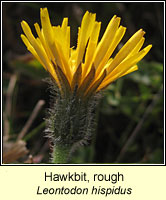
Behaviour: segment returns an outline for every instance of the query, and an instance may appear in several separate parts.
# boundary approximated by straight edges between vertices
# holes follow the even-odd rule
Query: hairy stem
[[[69,146],[59,145],[54,145],[53,149],[52,158],[52,163],[57,164],[64,164],[68,162],[69,156],[70,148]]]
[[[95,124],[96,120],[95,121],[96,108],[98,104],[100,98],[99,94],[87,99],[85,98],[81,98],[76,92],[72,92],[67,95],[66,93],[62,94],[57,88],[55,84],[50,83],[50,89],[51,95],[50,104],[50,108],[48,109],[46,121],[46,128],[45,132],[50,139],[53,143],[52,163],[58,164],[59,163],[67,163],[73,152],[80,146],[86,145],[91,138],[95,128]]]

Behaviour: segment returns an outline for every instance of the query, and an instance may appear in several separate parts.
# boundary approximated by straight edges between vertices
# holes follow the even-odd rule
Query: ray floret
[[[81,25],[78,30],[77,48],[70,48],[70,28],[68,25],[68,18],[63,19],[62,25],[56,26],[52,26],[47,8],[41,8],[40,12],[41,20],[41,29],[38,23],[34,24],[38,37],[34,37],[28,24],[24,21],[20,22],[24,33],[21,37],[27,48],[49,73],[55,80],[60,89],[63,87],[58,77],[59,77],[57,69],[61,70],[66,79],[69,84],[71,91],[77,86],[78,92],[82,96],[86,96],[90,90],[95,84],[96,86],[92,93],[93,94],[103,89],[117,79],[138,69],[137,64],[149,51],[153,45],[149,45],[141,50],[142,47],[145,40],[144,36],[145,32],[141,29],[136,32],[124,45],[114,57],[111,56],[122,39],[126,31],[126,28],[120,25],[120,18],[114,15],[110,21],[100,41],[98,41],[101,26],[101,22],[96,22],[96,15],[88,12],[86,12],[82,19]],[[101,80],[99,85],[97,80]]]

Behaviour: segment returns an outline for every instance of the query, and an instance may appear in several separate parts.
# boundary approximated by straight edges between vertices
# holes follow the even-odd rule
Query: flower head
[[[136,64],[148,53],[152,46],[151,44],[141,50],[145,39],[144,36],[145,32],[141,29],[136,32],[124,45],[114,57],[111,56],[125,34],[126,28],[120,25],[120,18],[115,15],[110,21],[100,41],[98,41],[101,23],[96,21],[96,15],[88,12],[85,13],[82,20],[81,25],[78,29],[78,34],[77,47],[75,48],[70,47],[70,26],[68,26],[68,18],[64,18],[61,26],[52,26],[50,20],[47,8],[41,8],[40,13],[42,29],[37,23],[34,24],[38,37],[34,37],[28,24],[24,21],[20,22],[25,35],[22,34],[21,37],[28,49],[43,66],[47,70],[62,92],[71,92],[76,91],[78,95],[85,96],[83,97],[89,96],[103,89],[117,79],[138,69]]]

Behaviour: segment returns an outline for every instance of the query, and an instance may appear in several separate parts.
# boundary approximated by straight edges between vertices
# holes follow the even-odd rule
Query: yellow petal
[[[152,45],[149,45],[142,50],[136,54],[131,57],[130,57],[123,62],[118,65],[118,66],[109,74],[113,76],[115,74],[119,72],[123,73],[123,72],[128,70],[131,67],[137,63],[149,52],[152,47]]]
[[[145,39],[143,36],[141,39],[135,47],[134,49],[133,47],[133,49],[123,61],[124,61],[135,54],[140,50],[144,43]]]
[[[61,67],[61,68],[65,75],[67,75],[68,80],[71,84],[72,79],[71,72],[69,64],[69,60],[66,59],[60,44],[57,40],[55,43],[55,45],[57,52],[58,56],[59,54],[59,59],[60,63],[61,63],[59,67]]]
[[[105,32],[102,38],[97,47],[94,57],[95,57],[94,60],[94,65],[96,69],[97,69],[101,61],[108,50],[109,47],[113,41],[113,39],[115,35],[117,30],[120,23],[120,18],[119,18],[115,16],[111,19],[111,20],[107,27]]]
[[[26,36],[31,44],[31,45],[35,46],[36,45],[35,38],[33,35],[29,26],[27,23],[28,22],[22,21],[21,24],[23,30]]]
[[[117,66],[105,79],[102,84],[101,83],[100,89],[102,89],[109,85],[109,84],[125,74],[126,73],[131,71],[131,73],[133,69],[130,69],[140,61],[150,50],[152,46],[153,45],[149,45],[142,50],[133,56],[129,58],[125,61]]]
[[[70,44],[70,27],[67,27],[66,30],[65,34],[63,36],[60,41],[61,46],[65,57],[67,61],[69,58]],[[64,42],[61,42],[62,41]]]
[[[49,58],[50,59],[54,60],[54,58],[47,45],[46,46],[46,42],[41,30],[40,29],[39,25],[40,24],[36,23],[34,25],[39,38],[41,42],[43,47],[44,47],[45,51],[47,54]]]
[[[120,18],[115,15],[110,21],[102,38],[98,44],[98,40],[101,24],[102,23],[96,21],[96,15],[87,11],[83,17],[80,28],[78,30],[77,49],[70,48],[70,28],[68,25],[68,18],[64,18],[62,24],[59,26],[52,26],[50,20],[47,8],[41,8],[40,12],[42,29],[36,22],[34,25],[39,38],[34,37],[28,24],[24,21],[22,21],[21,25],[26,36],[22,35],[20,36],[28,49],[51,75],[65,95],[73,91],[77,92],[77,95],[83,97],[89,97],[96,92],[104,88],[109,84],[120,77],[121,77],[138,69],[136,64],[147,54],[151,47],[150,45],[140,51],[145,40],[143,36],[146,33],[141,29],[134,34],[125,44],[116,55],[114,59],[111,57],[115,49],[125,34],[126,28],[121,26],[119,28],[120,22]]]
[[[61,36],[62,36],[60,40],[61,41],[64,41],[62,42],[61,42],[62,50],[63,48],[64,56],[67,58],[65,59],[69,59],[69,55],[70,43],[70,27],[68,27],[68,18],[64,18],[62,23],[61,30]]]
[[[101,26],[101,23],[99,22],[95,22],[95,24],[91,35],[90,38],[86,52],[85,59],[85,64],[83,68],[83,74],[82,78],[84,79],[87,74],[89,73],[90,69],[91,66],[93,61],[93,57],[97,44],[100,30]]]
[[[76,59],[75,61],[76,55],[76,50],[72,48],[70,48],[70,54],[69,63],[72,75],[73,73],[74,75],[75,69],[76,63],[75,65]]]
[[[68,18],[64,18],[62,24],[62,28],[64,33],[66,33],[67,28],[68,24]]]
[[[138,70],[138,66],[136,65],[135,65],[132,67],[124,73],[120,75],[118,74],[116,74],[116,76],[110,80],[111,81],[106,84],[104,85],[106,86],[102,86],[102,84],[98,89],[97,91],[100,91],[102,88],[102,90],[112,83],[113,82],[119,78],[124,76],[137,70]]]
[[[24,21],[22,21],[21,24],[22,27],[24,32],[27,37],[28,40],[33,47],[40,58],[40,59],[44,65],[49,71],[50,65],[50,61],[42,45],[41,44],[39,39],[35,39],[35,38],[32,33],[30,28],[26,22]]]
[[[110,65],[107,72],[110,73],[112,71],[113,71],[114,68],[121,63],[132,50],[139,42],[145,33],[141,28],[140,30],[135,33],[126,43],[120,50],[116,55],[113,61]]]
[[[45,69],[47,72],[47,69],[45,65],[40,58],[33,47],[32,46],[28,40],[25,36],[26,35],[21,34],[21,38],[24,43],[27,47],[27,48],[34,56],[41,64]]]
[[[53,62],[55,61],[59,67],[63,70],[63,73],[68,73],[68,80],[71,81],[71,74],[70,69],[68,65],[68,61],[66,60],[63,42],[62,42],[64,38],[62,34],[62,30],[61,30],[60,26],[56,27],[52,27],[49,16],[47,8],[43,8],[45,9],[41,9],[41,22],[46,43],[48,46],[54,57],[54,60],[52,60]],[[65,25],[66,23],[67,25],[67,20],[65,20],[63,26],[64,29]]]
[[[122,74],[120,76],[120,73],[116,74],[116,76],[112,77],[110,80],[99,86],[100,87],[96,90],[99,91],[105,89],[106,87],[119,78],[124,76],[137,70],[138,70],[138,66],[136,65],[135,65],[128,70]]]
[[[105,66],[108,60],[112,54],[119,43],[123,37],[125,33],[126,29],[125,27],[120,26],[116,32],[115,37],[114,36],[113,41],[110,45],[110,46],[108,50],[101,61],[97,70],[96,75],[97,76],[104,70],[104,66]]]
[[[138,70],[138,66],[136,65],[135,65],[132,67],[120,76],[119,78],[124,76],[137,70]]]
[[[81,62],[82,62],[83,57],[86,46],[89,38],[93,29],[93,27],[95,23],[95,21],[96,15],[88,12],[87,11],[83,17],[80,30],[79,29],[78,38],[78,42],[76,52],[77,52],[76,55],[76,69],[80,63]]]
[[[53,47],[55,55],[56,61],[58,65],[62,69],[64,73],[68,75],[68,79],[70,83],[72,79],[71,76],[71,72],[69,64],[69,60],[70,42],[70,29],[71,28],[67,27],[65,35],[63,33],[62,28],[61,30],[60,26],[56,26],[58,27],[53,27],[54,43]]]
[[[46,62],[47,58],[46,60],[39,56],[40,54],[41,53],[37,52],[36,51],[25,36],[26,35],[21,34],[21,37],[24,43],[27,47],[27,48],[34,56],[41,64],[46,70],[47,71],[48,71],[53,78],[57,83],[58,85],[58,81],[57,76],[54,70],[52,65],[50,64],[52,63]]]
[[[50,21],[49,14],[47,8],[41,8],[40,11],[41,22],[43,30],[43,31],[45,38],[46,42],[49,44],[53,44],[53,33],[52,26]]]
[[[57,48],[55,44],[53,29],[51,24],[47,8],[43,8],[43,10],[41,7],[40,12],[41,22],[43,30],[43,34],[47,45],[50,50],[52,53],[53,57],[54,57],[52,61],[54,61],[55,59],[55,61],[58,65],[59,66],[61,67],[62,63],[61,64],[60,56],[59,56]]]
[[[66,45],[66,49],[65,47],[66,51],[66,55],[67,59],[69,59],[70,53],[70,27],[67,27],[66,38],[65,37]]]

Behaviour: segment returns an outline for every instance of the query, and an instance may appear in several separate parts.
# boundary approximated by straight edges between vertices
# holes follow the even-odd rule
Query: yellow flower
[[[24,21],[20,22],[25,35],[22,34],[21,37],[27,48],[51,75],[60,89],[61,90],[73,91],[77,90],[77,94],[84,96],[88,96],[101,90],[117,79],[138,69],[136,64],[148,53],[152,46],[151,44],[141,50],[145,39],[144,36],[145,32],[141,29],[136,32],[124,45],[114,57],[111,56],[125,34],[126,28],[120,25],[120,18],[115,15],[110,21],[103,36],[100,41],[98,41],[101,23],[96,21],[96,15],[87,11],[83,17],[81,25],[78,29],[78,35],[77,46],[76,48],[70,47],[70,26],[68,26],[68,18],[64,18],[61,26],[52,26],[50,20],[47,8],[41,8],[40,12],[41,20],[41,30],[37,23],[34,24],[38,37],[34,37],[28,24]]]

